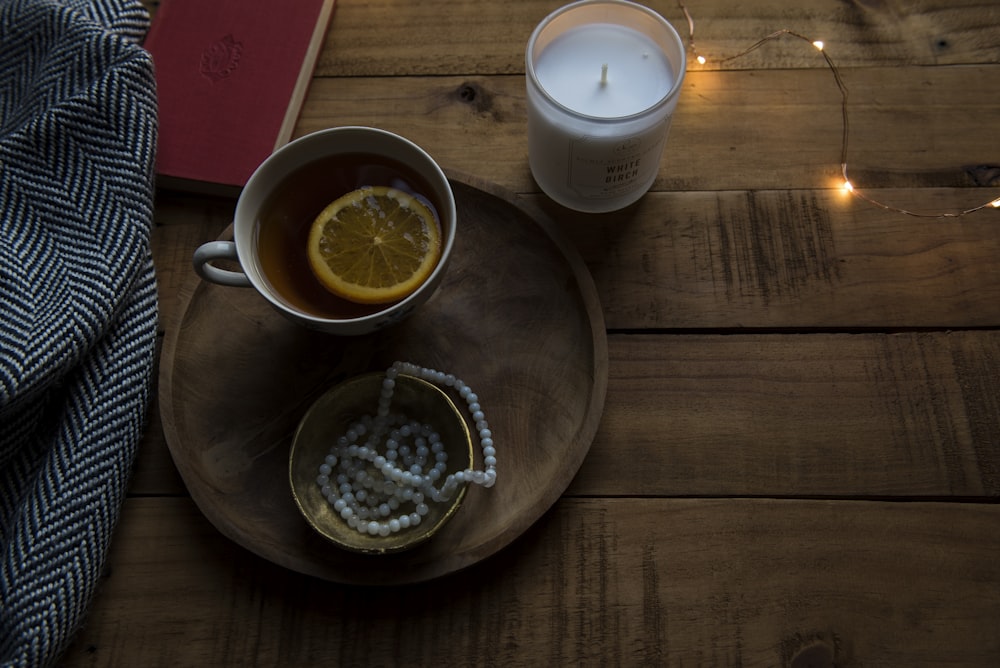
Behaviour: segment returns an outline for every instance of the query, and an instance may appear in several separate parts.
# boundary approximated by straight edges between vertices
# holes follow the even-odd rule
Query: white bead
[[[318,468],[317,482],[323,495],[350,527],[370,536],[384,536],[419,524],[422,517],[430,513],[429,502],[447,501],[459,486],[470,482],[492,487],[497,478],[496,452],[487,420],[477,395],[463,381],[451,374],[397,360],[387,369],[382,381],[376,414],[363,416],[349,425],[344,435],[339,437]],[[453,388],[465,401],[479,437],[485,471],[469,469],[446,475],[448,456],[433,425],[421,423],[391,409],[396,381],[400,373],[416,376],[437,384]],[[401,503],[412,504],[415,511],[392,517],[400,508]],[[437,481],[442,481],[440,489],[433,487]]]

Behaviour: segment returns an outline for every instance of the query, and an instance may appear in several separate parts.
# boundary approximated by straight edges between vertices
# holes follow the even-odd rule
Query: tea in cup
[[[307,327],[335,334],[352,335],[369,333],[402,319],[431,296],[439,284],[454,245],[457,216],[453,192],[443,171],[423,149],[401,136],[376,128],[349,126],[318,131],[295,140],[275,151],[250,177],[237,202],[233,225],[233,241],[215,241],[201,245],[194,254],[195,271],[205,280],[223,285],[253,287],[282,314]],[[343,225],[321,231],[319,221],[346,219],[348,229],[358,209],[372,206],[400,209],[412,220],[430,222],[435,228],[426,227],[436,248],[433,257],[427,256],[419,274],[411,277],[410,285],[396,284],[396,291],[377,287],[369,289],[341,280],[336,263],[333,270],[323,269],[319,253],[336,254],[351,243]],[[218,260],[237,260],[242,271],[224,269],[212,264]]]

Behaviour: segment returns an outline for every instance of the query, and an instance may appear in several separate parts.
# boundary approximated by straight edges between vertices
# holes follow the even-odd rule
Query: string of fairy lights
[[[834,77],[837,86],[841,95],[842,133],[840,161],[842,180],[840,187],[845,192],[870,204],[888,211],[920,218],[958,218],[989,208],[1000,208],[1000,197],[971,208],[953,212],[918,212],[890,205],[877,200],[857,188],[852,182],[848,174],[849,120],[848,107],[848,90],[839,69],[828,54],[823,41],[815,40],[788,29],[782,29],[769,34],[737,54],[718,60],[718,64],[724,64],[746,56],[772,41],[787,37],[807,42],[821,54]],[[677,0],[678,6],[683,13],[688,25],[688,50],[699,64],[704,65],[709,61],[699,53],[694,40],[695,22],[687,7],[682,0]]]

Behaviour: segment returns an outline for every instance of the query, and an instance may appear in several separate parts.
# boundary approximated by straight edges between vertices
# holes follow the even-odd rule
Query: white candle
[[[583,0],[556,11],[539,24],[529,40],[526,54],[529,161],[532,173],[541,188],[558,203],[580,211],[599,212],[618,210],[642,197],[656,178],[672,112],[675,108],[685,68],[684,47],[675,30],[654,11],[626,0]]]

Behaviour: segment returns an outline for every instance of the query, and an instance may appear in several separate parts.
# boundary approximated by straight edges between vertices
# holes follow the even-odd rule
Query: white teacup
[[[233,223],[234,241],[214,241],[201,245],[194,254],[194,269],[202,279],[225,286],[253,287],[283,315],[305,326],[334,334],[351,335],[370,333],[404,318],[431,296],[440,282],[455,241],[457,218],[454,196],[445,173],[427,153],[411,141],[387,131],[369,127],[349,126],[323,130],[301,137],[278,149],[255,170],[238,198]],[[306,257],[306,238],[311,222],[324,207],[342,195],[359,187],[385,185],[409,191],[430,206],[441,224],[441,257],[429,277],[413,292],[396,303],[378,305],[353,304],[329,294],[312,275]],[[219,260],[237,261],[242,271],[224,269],[212,263]]]

